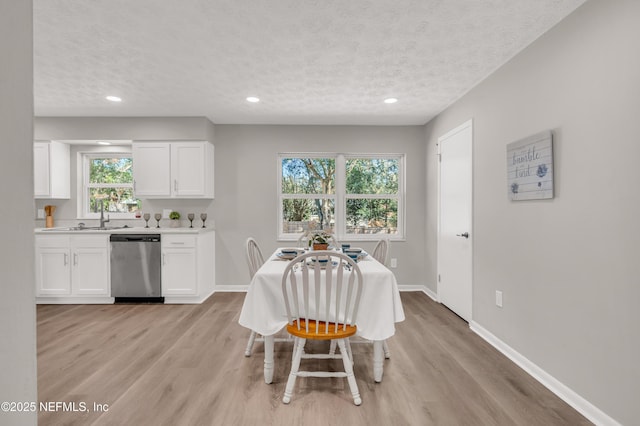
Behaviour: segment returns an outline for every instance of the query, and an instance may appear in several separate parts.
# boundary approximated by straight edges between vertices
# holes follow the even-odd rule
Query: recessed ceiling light
[[[388,98],[384,100],[384,103],[391,104],[398,102],[398,99],[396,98]]]
[[[250,96],[246,98],[247,101],[252,103],[256,103],[260,101],[260,99],[258,97]]]
[[[104,145],[111,145],[111,143],[106,141],[97,141],[97,144]]]
[[[106,99],[113,102],[120,102],[123,100],[119,97],[110,95],[105,97],[107,98]]]

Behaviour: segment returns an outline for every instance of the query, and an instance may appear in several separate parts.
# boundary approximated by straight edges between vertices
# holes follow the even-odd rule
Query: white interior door
[[[441,302],[465,320],[470,321],[472,317],[472,190],[472,120],[452,130],[438,139],[438,145],[440,162],[439,173],[438,249],[438,297]]]

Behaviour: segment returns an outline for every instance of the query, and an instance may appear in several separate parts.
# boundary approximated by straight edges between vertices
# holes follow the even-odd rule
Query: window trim
[[[88,197],[89,179],[89,164],[91,159],[108,157],[115,158],[132,157],[132,152],[120,149],[117,151],[106,150],[94,151],[88,151],[78,152],[78,158],[77,201],[77,215],[78,219],[100,219],[100,212],[89,212],[89,201]],[[135,219],[135,213],[128,213],[106,212],[105,210],[105,215],[109,215],[110,219]],[[119,184],[118,186],[130,187],[133,189],[133,182],[130,184]],[[115,185],[109,184],[91,184],[99,186],[103,185],[106,187],[112,187]]]
[[[338,241],[375,241],[380,239],[381,234],[346,234],[347,225],[346,216],[346,200],[350,198],[365,199],[398,199],[398,210],[397,214],[398,224],[396,234],[384,234],[388,239],[396,241],[406,241],[406,153],[341,153],[329,152],[323,153],[283,152],[278,154],[276,159],[277,163],[277,241],[297,241],[303,233],[283,233],[283,226],[284,221],[282,209],[282,199],[310,199],[325,198],[334,200],[335,236]],[[282,194],[282,162],[283,158],[331,158],[335,160],[335,194]],[[346,160],[351,159],[377,159],[396,159],[398,163],[398,194],[346,194]]]

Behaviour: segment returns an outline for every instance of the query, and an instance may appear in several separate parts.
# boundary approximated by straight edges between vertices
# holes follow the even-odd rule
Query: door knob
[[[468,239],[469,237],[469,233],[467,232],[465,232],[461,234],[456,234],[456,236],[458,236],[463,237]]]

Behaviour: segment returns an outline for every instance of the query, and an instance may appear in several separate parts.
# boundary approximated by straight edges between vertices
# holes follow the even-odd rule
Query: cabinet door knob
[[[461,234],[456,234],[456,236],[458,236],[463,237],[468,239],[469,237],[469,233],[467,232],[465,232]]]

